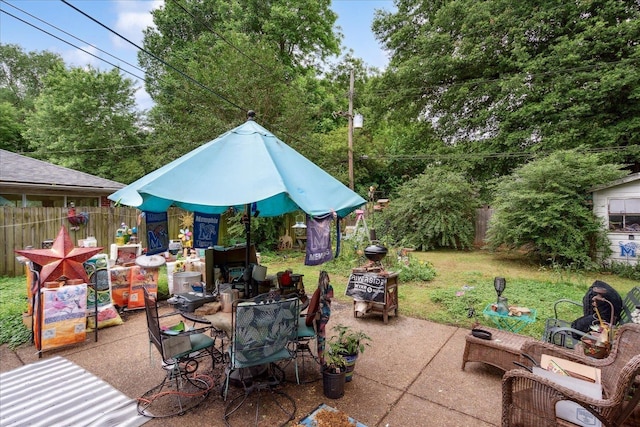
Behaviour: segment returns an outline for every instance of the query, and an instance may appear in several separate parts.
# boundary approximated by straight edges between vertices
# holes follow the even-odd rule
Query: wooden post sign
[[[385,289],[387,282],[387,278],[374,273],[352,273],[349,278],[346,290],[345,295],[353,297],[355,300],[370,301],[385,304]]]

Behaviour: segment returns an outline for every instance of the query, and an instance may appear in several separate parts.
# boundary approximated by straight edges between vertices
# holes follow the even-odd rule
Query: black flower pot
[[[333,372],[327,369],[322,369],[323,387],[323,391],[325,396],[332,399],[336,399],[340,398],[344,396],[345,379],[346,373],[344,370],[338,373]]]

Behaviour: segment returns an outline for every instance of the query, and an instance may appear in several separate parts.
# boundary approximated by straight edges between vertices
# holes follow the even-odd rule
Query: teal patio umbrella
[[[249,119],[243,124],[225,133],[110,195],[109,199],[125,205],[152,212],[164,212],[172,205],[191,211],[206,213],[222,213],[231,207],[241,210],[246,208],[249,219],[252,212],[259,212],[260,216],[271,217],[301,210],[314,218],[335,212],[340,219],[366,203],[363,198],[255,122],[251,111]],[[250,245],[249,224],[245,224],[247,231],[247,253]]]

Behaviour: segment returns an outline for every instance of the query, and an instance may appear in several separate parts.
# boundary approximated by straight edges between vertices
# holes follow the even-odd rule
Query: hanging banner
[[[220,218],[220,214],[210,214],[194,212],[194,222],[193,247],[196,248],[205,249],[217,245]]]
[[[324,263],[333,259],[333,255],[331,245],[331,224],[334,216],[330,214],[323,218],[313,218],[307,215],[307,237],[306,248],[305,265],[319,265]]]
[[[169,245],[168,222],[167,212],[158,213],[154,212],[145,212],[146,227],[147,233],[147,240],[148,244],[147,253],[149,255],[165,252],[168,250]]]

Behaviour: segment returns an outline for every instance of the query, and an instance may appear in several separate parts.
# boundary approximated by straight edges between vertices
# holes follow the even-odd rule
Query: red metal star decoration
[[[17,250],[13,251],[22,255],[34,263],[43,267],[40,273],[40,282],[55,281],[62,276],[68,279],[84,279],[85,283],[89,283],[89,278],[84,268],[83,263],[94,255],[101,252],[103,248],[85,248],[75,247],[66,229],[63,225],[50,249],[37,249]]]

